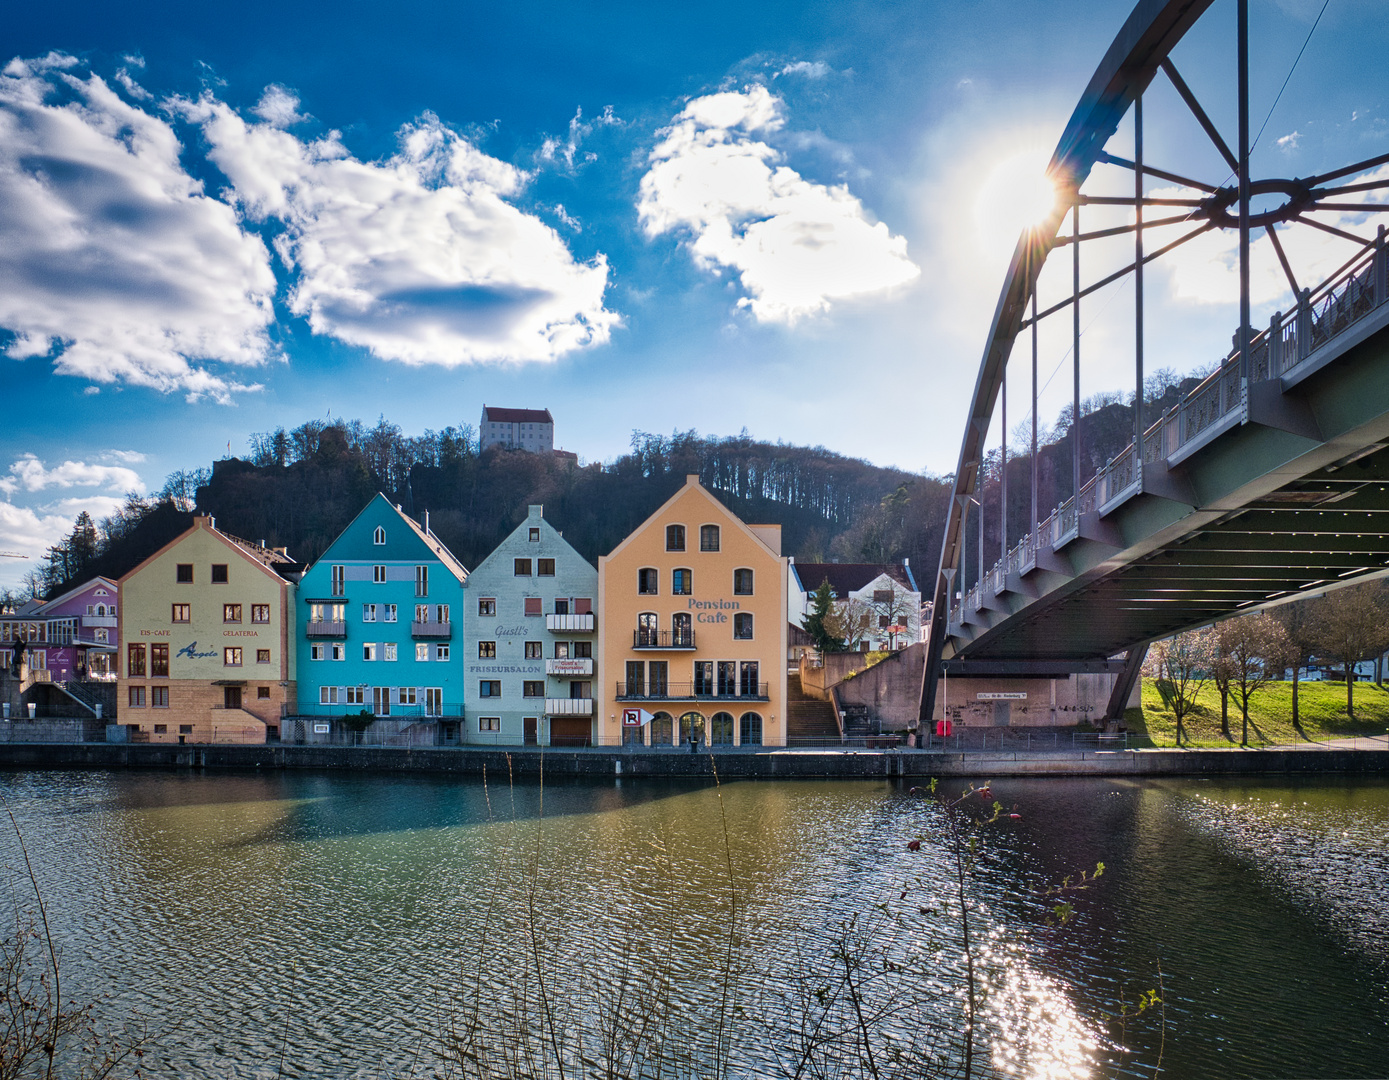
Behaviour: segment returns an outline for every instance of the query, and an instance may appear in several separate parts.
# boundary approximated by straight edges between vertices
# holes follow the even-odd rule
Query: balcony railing
[[[311,638],[341,638],[346,636],[346,625],[344,621],[317,620],[310,620],[306,625],[306,635]]]
[[[594,669],[594,660],[590,657],[574,657],[570,658],[550,658],[546,659],[545,667],[547,676],[579,678],[592,676]]]
[[[545,703],[545,711],[547,715],[556,716],[593,716],[595,703],[593,698],[546,698]]]
[[[115,628],[117,624],[117,617],[113,615],[101,616],[91,615],[80,616],[81,624],[85,627],[92,627]]]
[[[695,634],[693,630],[671,631],[645,630],[639,629],[634,632],[634,649],[695,649]]]
[[[617,700],[632,701],[717,700],[748,700],[769,701],[769,684],[765,682],[727,686],[721,689],[716,684],[712,686],[701,683],[667,683],[662,686],[640,686],[618,681],[616,685]]]
[[[548,631],[572,633],[591,633],[595,631],[595,617],[594,613],[576,614],[553,614],[546,614],[546,627]]]
[[[423,622],[415,621],[411,623],[411,637],[434,639],[450,639],[452,635],[452,622],[437,622],[429,621]]]

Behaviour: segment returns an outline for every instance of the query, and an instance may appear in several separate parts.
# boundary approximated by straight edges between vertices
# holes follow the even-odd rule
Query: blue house
[[[593,741],[596,669],[595,652],[597,572],[543,517],[542,506],[531,505],[527,517],[473,572],[467,581],[463,639],[468,709],[465,742],[502,744],[590,745]]]
[[[297,609],[298,700],[299,726],[291,737],[310,742],[332,740],[342,729],[343,717],[374,714],[368,741],[432,745],[458,742],[463,715],[464,691],[455,630],[468,572],[426,525],[421,526],[378,493],[302,577],[299,583]]]

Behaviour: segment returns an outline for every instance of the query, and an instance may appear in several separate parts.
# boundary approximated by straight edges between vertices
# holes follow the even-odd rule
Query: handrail
[[[1276,311],[1269,326],[1252,337],[1249,344],[1249,379],[1254,383],[1282,377],[1316,351],[1389,301],[1389,252],[1382,232],[1369,250],[1349,261],[1342,273],[1326,280],[1315,289],[1304,289],[1295,310],[1287,315]],[[1045,536],[1054,545],[1078,528],[1079,516],[1093,511],[1142,480],[1135,441],[1130,442],[1082,486],[1079,496],[1066,499],[987,572],[950,611],[949,624],[960,623],[964,609],[981,610],[986,583],[996,594],[1006,588],[1006,573],[1019,569]],[[1214,371],[1144,430],[1144,464],[1166,460],[1234,412],[1244,410],[1244,380],[1237,346],[1224,357]]]

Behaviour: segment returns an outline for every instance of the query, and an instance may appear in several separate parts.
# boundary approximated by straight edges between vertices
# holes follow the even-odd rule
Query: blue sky
[[[476,421],[483,403],[552,409],[557,443],[595,461],[624,452],[633,431],[687,429],[807,443],[913,470],[949,472],[997,292],[1039,172],[1128,3],[985,3],[647,4],[28,5],[7,15],[0,97],[0,345],[8,418],[0,446],[0,549],[39,555],[82,509],[105,514],[125,490],[157,490],[167,472],[245,451],[247,434],[330,414],[373,421],[381,412],[411,432]],[[1382,0],[1331,0],[1256,150],[1256,175],[1305,175],[1389,150],[1389,27]],[[1148,366],[1192,370],[1217,358],[1234,327],[1230,242],[1219,238],[1150,273]],[[1323,5],[1322,0],[1252,0],[1253,112],[1257,131]],[[1234,141],[1233,0],[1218,0],[1173,57],[1230,141]],[[1147,111],[1149,159],[1215,182],[1225,173],[1169,87],[1154,85]],[[1125,387],[1131,348],[1122,283],[1086,307],[1085,393]],[[1043,331],[1044,423],[1066,401],[1068,325]],[[1307,274],[1338,264],[1336,241],[1285,239]],[[1287,301],[1266,251],[1255,290],[1256,323]],[[28,563],[0,558],[0,585],[16,583]],[[1344,227],[1371,231],[1373,220],[1349,214]],[[1010,426],[1027,412],[1015,398]]]

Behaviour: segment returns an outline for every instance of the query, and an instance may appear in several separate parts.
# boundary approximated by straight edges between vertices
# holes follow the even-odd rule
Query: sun
[[[1037,227],[1056,211],[1059,193],[1045,171],[1050,158],[1049,151],[1030,148],[1014,152],[997,160],[988,170],[977,194],[975,208],[976,221],[987,244],[1012,246],[1025,229]]]

